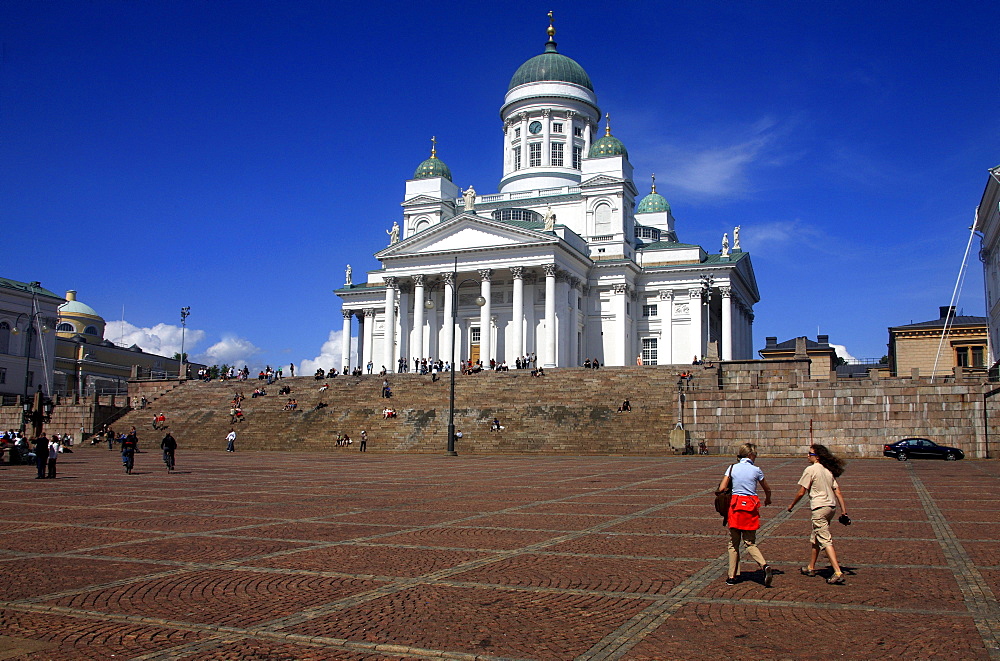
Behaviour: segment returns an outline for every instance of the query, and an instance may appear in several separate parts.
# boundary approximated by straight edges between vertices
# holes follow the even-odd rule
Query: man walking
[[[227,452],[235,452],[235,447],[236,433],[232,427],[229,433],[226,438],[227,442]]]

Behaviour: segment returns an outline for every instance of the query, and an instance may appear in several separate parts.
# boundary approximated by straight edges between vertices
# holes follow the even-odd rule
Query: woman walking
[[[843,473],[845,465],[843,460],[836,457],[823,445],[815,444],[810,447],[808,457],[810,464],[803,472],[798,484],[800,489],[788,509],[790,513],[796,503],[808,493],[810,501],[812,528],[810,537],[811,547],[811,557],[808,565],[800,569],[801,573],[808,576],[817,576],[816,564],[820,550],[825,550],[833,569],[833,574],[826,582],[830,584],[844,584],[845,580],[835,551],[829,525],[839,504],[843,517],[847,517],[846,505],[836,479]]]
[[[726,585],[736,585],[739,574],[739,556],[741,541],[746,547],[746,551],[764,572],[764,585],[770,588],[773,578],[773,572],[756,545],[756,532],[760,525],[760,503],[757,493],[759,483],[765,493],[764,506],[771,505],[771,489],[764,477],[762,470],[754,465],[757,455],[755,444],[744,443],[738,450],[738,463],[732,465],[727,471],[719,485],[720,492],[732,484],[732,495],[726,521],[729,528],[728,551],[729,562]]]

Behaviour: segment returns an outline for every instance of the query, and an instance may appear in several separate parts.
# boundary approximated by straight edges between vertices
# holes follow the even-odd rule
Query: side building
[[[995,365],[1000,359],[998,352],[1000,345],[1000,165],[990,170],[985,189],[976,213],[976,229],[980,234],[981,243],[980,258],[983,263],[986,311],[989,331],[989,365]]]
[[[56,334],[54,330],[57,324],[58,306],[64,302],[63,298],[43,287],[38,281],[27,283],[0,277],[0,396],[16,399],[17,395],[30,397],[39,389],[48,394],[53,393]]]
[[[889,328],[888,357],[892,376],[910,376],[916,369],[921,376],[940,376],[953,374],[955,367],[985,370],[988,365],[988,339],[987,318],[978,316],[956,316],[954,306],[940,306],[938,319],[898,326]]]
[[[626,146],[612,134],[609,117],[601,115],[591,78],[577,62],[559,52],[551,23],[543,52],[523,63],[513,74],[499,111],[504,139],[498,158],[502,170],[497,193],[481,194],[454,184],[451,169],[438,157],[436,144],[405,185],[401,216],[389,232],[390,245],[375,255],[383,267],[368,273],[366,281],[354,284],[349,266],[345,285],[334,292],[342,299],[343,329],[342,368],[350,367],[350,335],[359,337],[358,364],[394,371],[416,359],[494,361],[512,366],[517,358],[535,353],[539,365],[550,367],[575,366],[591,358],[612,366],[686,363],[710,353],[724,360],[753,358],[753,307],[760,299],[749,254],[741,249],[738,226],[723,238],[717,254],[679,240],[671,207],[651,181],[649,193],[640,198]]]

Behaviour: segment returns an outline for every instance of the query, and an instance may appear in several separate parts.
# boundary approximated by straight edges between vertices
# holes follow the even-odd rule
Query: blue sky
[[[275,365],[339,355],[340,305],[332,290],[341,285],[347,262],[358,275],[379,265],[371,255],[386,245],[385,229],[400,217],[404,182],[427,155],[432,134],[458,185],[495,192],[502,166],[499,110],[510,76],[523,61],[543,51],[547,10],[555,10],[558,48],[586,68],[616,134],[628,147],[640,191],[646,192],[651,171],[674,210],[679,238],[718,253],[721,235],[740,224],[742,244],[752,255],[762,300],[755,308],[755,343],[823,332],[857,358],[884,355],[888,326],[932,319],[949,300],[989,168],[1000,163],[1000,81],[995,34],[1000,14],[997,3],[838,2],[552,3],[355,3],[96,0],[68,2],[4,0],[0,5],[0,222],[4,259],[0,274],[63,292],[70,289],[109,320],[127,320],[108,331],[153,351],[177,351],[180,307],[191,306],[186,347],[195,360]],[[985,314],[977,240],[958,306],[967,314]]]

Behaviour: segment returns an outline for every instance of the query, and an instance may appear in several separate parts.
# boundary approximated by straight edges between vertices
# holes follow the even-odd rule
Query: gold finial
[[[655,173],[654,172],[651,176],[652,180],[652,193],[656,193],[655,177]]]
[[[431,141],[432,143],[431,158],[436,158],[436,137],[432,135]]]
[[[547,13],[550,23],[549,27],[547,28],[547,32],[550,41],[553,40],[555,32],[554,23],[553,13],[554,12],[550,11]]]
[[[606,112],[606,136],[610,136],[611,135],[610,122],[610,114]]]

